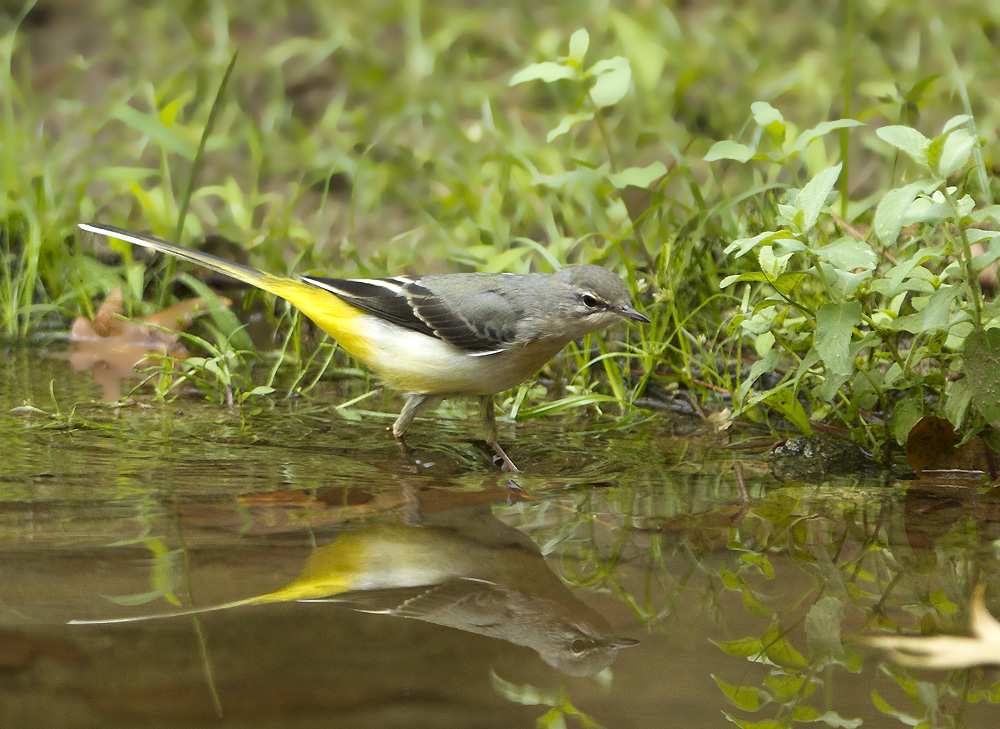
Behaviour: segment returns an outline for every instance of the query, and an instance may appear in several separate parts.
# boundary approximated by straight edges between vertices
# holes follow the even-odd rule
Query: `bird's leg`
[[[508,471],[516,473],[520,471],[507,455],[497,441],[498,434],[495,417],[494,406],[494,395],[487,395],[480,398],[480,404],[481,416],[484,422],[486,442],[491,446],[499,458],[502,460]]]
[[[402,454],[407,454],[407,448],[404,435],[421,407],[428,401],[429,396],[421,393],[409,393],[400,414],[393,424],[392,431],[395,438],[401,449]]]

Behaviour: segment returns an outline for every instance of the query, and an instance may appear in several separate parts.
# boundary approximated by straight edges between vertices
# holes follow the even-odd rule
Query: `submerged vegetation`
[[[654,324],[613,344],[591,335],[547,368],[542,379],[508,394],[505,406],[516,419],[576,408],[612,407],[625,418],[684,394],[719,415],[801,430],[835,429],[887,460],[924,414],[941,415],[966,437],[980,434],[997,447],[998,312],[981,285],[1000,253],[992,160],[999,113],[994,75],[997,10],[972,3],[846,4],[718,4],[671,9],[656,3],[507,3],[497,8],[390,2],[365,10],[322,2],[186,2],[167,8],[96,1],[83,6],[28,3],[0,19],[0,332],[6,346],[59,339],[76,316],[91,319],[104,298],[119,289],[127,316],[148,316],[179,298],[215,296],[199,277],[177,274],[177,265],[77,232],[77,222],[93,220],[150,231],[279,273],[380,276],[411,272],[549,270],[568,263],[598,263],[620,271]],[[265,312],[271,324],[263,334],[216,304],[185,339],[194,357],[164,364],[149,378],[159,396],[177,393],[177,373],[214,399],[232,404],[299,393],[326,375],[365,376],[283,303],[247,295],[236,311]]]

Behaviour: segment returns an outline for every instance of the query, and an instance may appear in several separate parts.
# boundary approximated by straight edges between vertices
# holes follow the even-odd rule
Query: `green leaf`
[[[837,268],[847,271],[853,271],[857,269],[867,270],[873,270],[877,264],[877,258],[869,243],[845,236],[817,250],[817,255],[820,259],[828,262]]]
[[[946,200],[942,192],[937,190],[929,197],[919,197],[912,202],[903,215],[901,222],[902,226],[907,226],[919,223],[937,225],[945,221],[952,221],[957,223],[971,212],[975,203],[971,195],[965,195],[957,201],[957,215]],[[953,192],[954,188],[949,188],[949,192]]]
[[[754,657],[762,653],[763,647],[761,640],[758,638],[751,638],[746,638],[723,641],[711,640],[711,642],[721,649],[728,655],[735,657]]]
[[[839,119],[841,120],[827,121],[823,122],[812,128],[801,133],[796,139],[788,153],[788,157],[793,157],[803,151],[813,141],[833,131],[843,128],[849,128],[859,126],[865,126],[864,123],[853,119]]]
[[[864,724],[861,718],[855,719],[846,719],[834,711],[830,710],[817,716],[813,721],[817,722],[821,722],[834,729],[856,729]]]
[[[594,115],[594,111],[582,111],[565,115],[554,129],[550,131],[547,137],[547,141],[551,142],[560,136],[566,133],[575,125],[581,122],[593,119]]]
[[[776,109],[766,102],[759,101],[751,104],[751,109],[753,113],[755,122],[766,131],[772,142],[777,145],[783,145],[785,138],[785,122],[781,113]]]
[[[711,162],[723,159],[728,159],[744,163],[748,161],[754,156],[755,150],[745,145],[732,140],[725,140],[714,143],[704,158],[704,161]]]
[[[822,171],[813,177],[801,190],[796,198],[795,204],[803,213],[802,231],[807,232],[815,226],[820,212],[838,179],[842,168],[842,163]]]
[[[919,194],[933,190],[937,186],[933,181],[921,180],[899,188],[888,191],[880,202],[875,213],[873,224],[877,237],[882,244],[888,246],[895,244],[902,226],[903,217],[917,196]]]
[[[829,303],[823,305],[817,312],[814,345],[822,360],[831,373],[848,376],[853,370],[853,360],[850,356],[850,347],[853,329],[861,323],[862,307],[858,301],[851,301],[843,304]]]
[[[647,188],[657,179],[666,174],[667,170],[665,165],[660,160],[643,167],[630,167],[618,173],[609,175],[608,179],[615,188],[622,188],[632,186]]]
[[[929,168],[928,151],[931,141],[917,130],[903,125],[889,125],[876,130],[877,136],[893,146],[909,155],[915,161],[922,166]]]
[[[738,686],[727,683],[716,675],[710,674],[713,679],[732,704],[743,711],[752,712],[758,711],[763,704],[769,701],[769,697],[757,687],[744,684]]]
[[[579,71],[564,64],[553,62],[541,62],[530,65],[518,72],[511,79],[508,85],[513,86],[529,81],[540,80],[549,83],[563,79],[579,77]]]
[[[940,176],[946,178],[959,171],[966,163],[973,149],[979,141],[968,129],[957,129],[948,135],[941,147],[940,154],[936,162],[937,172]]]
[[[788,420],[804,434],[811,434],[812,428],[807,415],[802,405],[795,397],[794,393],[787,388],[773,390],[757,400],[768,405]]]
[[[182,136],[176,128],[166,126],[157,116],[143,113],[124,103],[118,103],[111,112],[111,117],[120,121],[142,134],[146,136],[166,150],[176,153],[190,162],[195,158],[196,146]]]
[[[820,599],[811,607],[805,618],[805,628],[807,645],[814,655],[821,656],[826,655],[841,656],[845,655],[841,637],[841,626],[844,615],[844,603],[842,599],[831,596],[827,596]]]
[[[961,428],[972,400],[973,392],[973,384],[968,377],[956,381],[948,390],[944,408],[945,414],[950,423],[957,429]]]
[[[962,114],[951,118],[944,125],[942,129],[942,135],[962,125],[969,123],[973,121],[973,116],[966,114]]]
[[[569,57],[582,64],[589,47],[589,32],[585,29],[581,28],[572,34],[569,41]]]
[[[734,240],[731,244],[724,249],[726,256],[735,250],[737,259],[761,244],[770,242],[774,238],[780,236],[787,237],[787,233],[780,231],[767,231],[751,238],[742,238]]]
[[[898,444],[903,445],[913,427],[924,416],[924,396],[923,389],[918,387],[912,394],[900,402],[893,408],[891,419],[892,433]]]
[[[953,300],[963,292],[964,284],[943,285],[928,297],[927,302],[917,313],[901,317],[894,321],[889,328],[895,331],[904,331],[917,334],[933,335],[946,332],[950,328],[951,320],[951,307]]]
[[[631,82],[631,71],[628,59],[619,55],[614,58],[599,62],[592,67],[588,73],[598,76],[590,92],[590,96],[596,106],[602,108],[610,106],[616,103],[624,97],[628,90]]]
[[[963,349],[964,365],[972,395],[972,402],[984,417],[995,427],[1000,423],[1000,329],[974,329],[966,338]]]
[[[765,654],[773,663],[784,668],[799,669],[805,668],[808,664],[800,652],[793,647],[787,640],[777,635],[777,629],[769,629],[765,637]]]

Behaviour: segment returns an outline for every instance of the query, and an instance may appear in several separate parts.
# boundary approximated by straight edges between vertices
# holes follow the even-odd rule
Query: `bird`
[[[509,472],[519,471],[498,442],[494,396],[529,379],[570,342],[624,320],[651,323],[635,306],[623,280],[615,272],[597,265],[571,265],[553,273],[474,273],[346,279],[301,275],[295,278],[268,273],[149,235],[109,225],[80,223],[80,229],[165,253],[199,265],[286,299],[340,344],[353,357],[375,372],[386,385],[405,394],[405,402],[391,430],[404,455],[407,451],[405,434],[420,409],[435,397],[478,396],[486,441]]]

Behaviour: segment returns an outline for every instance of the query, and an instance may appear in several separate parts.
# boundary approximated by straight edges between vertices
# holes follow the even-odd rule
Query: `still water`
[[[418,421],[411,439],[413,460],[401,458],[387,433],[388,418],[330,414],[344,394],[314,395],[245,417],[197,397],[101,406],[95,385],[60,358],[10,355],[0,365],[0,727],[695,727],[753,726],[994,727],[1000,720],[1000,682],[990,668],[936,671],[895,666],[858,641],[871,632],[967,634],[970,593],[982,583],[995,616],[1000,514],[994,497],[980,488],[873,476],[804,484],[774,479],[763,454],[664,415],[625,431],[606,430],[600,421],[545,420],[504,427],[501,440],[526,473],[511,477],[495,472],[470,420]],[[751,499],[741,500],[737,463]]]

